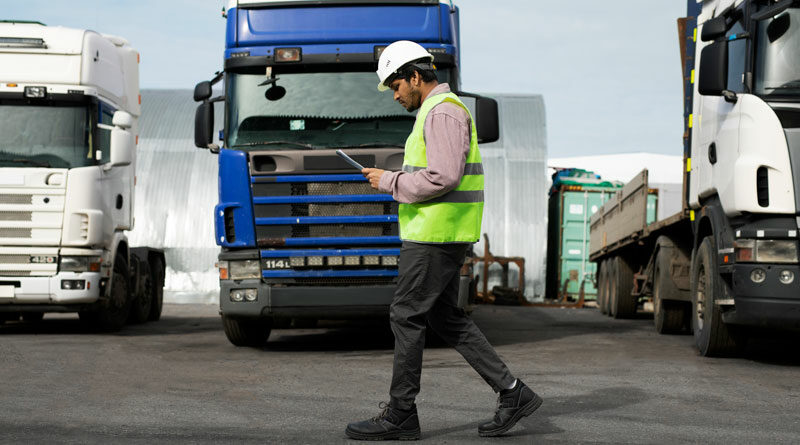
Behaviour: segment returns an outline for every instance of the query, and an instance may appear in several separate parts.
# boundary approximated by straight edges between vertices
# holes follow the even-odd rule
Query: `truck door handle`
[[[123,204],[123,198],[121,194],[118,194],[116,197],[116,209],[121,209]]]
[[[715,143],[712,142],[709,146],[708,149],[708,157],[709,161],[712,165],[716,164],[717,160],[716,147]]]

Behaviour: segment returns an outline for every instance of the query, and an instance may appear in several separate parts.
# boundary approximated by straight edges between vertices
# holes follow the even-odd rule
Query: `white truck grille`
[[[4,194],[0,192],[0,204],[32,204],[33,195],[27,194]]]
[[[65,173],[61,171],[38,169],[3,169],[0,179],[0,276],[48,276],[56,274],[58,265],[58,247],[61,241],[66,180],[55,186],[49,186],[46,179],[51,175]]]

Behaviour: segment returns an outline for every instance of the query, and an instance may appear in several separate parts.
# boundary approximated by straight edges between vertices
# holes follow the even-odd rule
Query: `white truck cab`
[[[38,23],[0,22],[0,320],[37,319],[45,312],[76,312],[99,328],[116,331],[127,321],[140,322],[159,318],[164,272],[164,253],[155,249],[130,247],[124,232],[133,228],[132,214],[135,180],[135,152],[138,139],[138,118],[141,111],[138,74],[139,55],[124,39],[91,31],[48,26]]]

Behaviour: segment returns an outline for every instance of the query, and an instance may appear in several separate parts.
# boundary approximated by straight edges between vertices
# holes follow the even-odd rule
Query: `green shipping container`
[[[585,300],[596,300],[597,292],[594,281],[596,264],[588,260],[589,238],[589,219],[623,184],[619,182],[604,181],[593,172],[577,169],[560,170],[553,177],[553,185],[550,189],[548,219],[548,236],[546,286],[546,299],[560,299],[564,294],[573,301],[579,298],[581,283],[583,282]],[[656,220],[657,196],[654,192],[648,196],[647,213],[647,220],[650,224]]]

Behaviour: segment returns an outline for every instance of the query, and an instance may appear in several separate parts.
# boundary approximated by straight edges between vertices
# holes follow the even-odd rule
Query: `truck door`
[[[131,215],[132,179],[134,168],[134,163],[127,166],[114,167],[104,171],[102,176],[103,188],[101,192],[106,216],[111,219],[113,230],[128,230],[132,226]],[[97,146],[101,153],[101,158],[98,162],[105,165],[110,159],[110,130],[100,128],[98,132],[98,141]],[[112,127],[113,116],[116,109],[110,105],[101,101],[98,105],[98,123]]]
[[[691,156],[692,166],[690,186],[692,204],[699,205],[699,199],[707,197],[733,186],[734,165],[738,156],[741,109],[739,102],[728,102],[724,96],[700,96],[696,96],[693,124],[696,128]],[[745,64],[748,40],[734,38],[745,32],[743,5],[727,13],[734,22],[725,37],[728,46],[727,89],[738,94],[745,92],[744,81]],[[698,46],[698,59],[703,48],[713,42],[704,42]],[[733,36],[734,40],[728,40]]]

